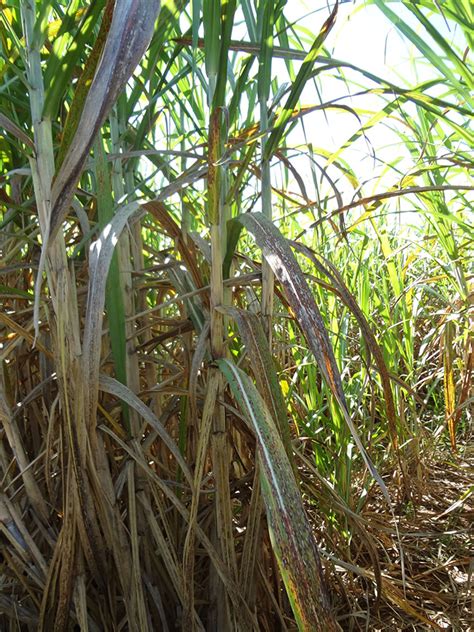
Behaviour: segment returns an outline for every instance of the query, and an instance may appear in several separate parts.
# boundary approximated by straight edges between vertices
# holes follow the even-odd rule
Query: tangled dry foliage
[[[118,551],[106,546],[96,553],[97,575],[87,573],[78,550],[72,599],[77,619],[92,630],[134,629],[134,617],[140,617],[140,598],[147,603],[146,617],[152,629],[169,629],[182,623],[186,579],[181,561],[189,531],[190,494],[187,465],[198,462],[198,427],[190,424],[182,473],[176,469],[176,458],[163,442],[164,433],[179,444],[181,407],[179,398],[194,375],[196,419],[203,416],[208,378],[205,369],[193,374],[192,362],[204,352],[195,345],[188,319],[161,317],[158,310],[148,310],[141,322],[146,324],[147,341],[137,351],[140,373],[139,400],[129,400],[146,419],[141,426],[139,439],[127,438],[120,421],[123,415],[118,384],[105,378],[113,372],[109,347],[102,347],[99,435],[102,439],[116,501],[100,519],[101,529],[112,541],[122,533],[124,542]],[[445,453],[415,461],[411,469],[413,492],[408,500],[401,492],[400,480],[386,464],[386,484],[397,505],[399,540],[382,494],[372,486],[356,514],[318,473],[307,456],[304,439],[293,439],[306,508],[322,550],[324,570],[338,624],[345,630],[468,630],[472,615],[472,497],[473,451],[460,446],[462,457]],[[4,396],[2,400],[1,468],[4,473],[1,501],[2,560],[0,601],[2,630],[36,630],[41,619],[44,629],[56,629],[46,605],[60,606],[66,578],[57,567],[57,550],[67,546],[64,537],[64,511],[75,503],[64,497],[69,462],[63,446],[67,444],[53,368],[48,323],[42,324],[40,337],[33,350],[32,309],[25,298],[10,297],[1,316],[7,333],[2,339],[4,357]],[[255,606],[259,630],[296,630],[265,527],[255,465],[255,439],[227,396],[224,403],[233,425],[229,450],[235,553],[241,579],[234,598],[247,606],[249,619]],[[214,563],[226,577],[207,526],[212,525],[214,486],[212,463],[208,458],[203,465],[201,496],[196,523],[196,544],[194,566],[195,613],[209,612],[209,584]],[[7,271],[6,284],[19,290],[31,287],[33,263],[24,262]],[[164,280],[159,283],[159,305],[174,299],[173,287]],[[86,268],[79,263],[75,275],[83,311],[85,292],[80,290]],[[163,371],[159,385],[149,368],[158,358]],[[366,488],[363,479],[354,482],[353,497]],[[139,296],[144,276],[136,275],[136,290]],[[140,574],[145,595],[139,593],[136,573]],[[351,534],[350,542],[341,527],[345,523]],[[148,412],[142,411],[138,401],[147,402]],[[400,563],[400,541],[403,550],[404,568]],[[234,289],[237,304],[243,290]],[[99,493],[92,480],[91,493]],[[339,520],[326,520],[332,512]],[[226,589],[233,590],[230,578]]]
[[[359,525],[357,532],[364,531],[364,538],[354,538],[348,555],[345,548],[338,554],[345,562],[334,560],[334,556],[328,556],[337,572],[331,578],[339,615],[338,619],[344,629],[385,631],[446,630],[457,632],[469,630],[473,622],[474,603],[473,584],[473,519],[474,513],[472,480],[474,472],[474,457],[472,449],[467,449],[455,457],[448,453],[437,454],[436,460],[428,459],[422,465],[418,463],[418,477],[414,474],[412,500],[401,502],[396,507],[404,564],[400,564],[400,548],[390,515],[384,511],[383,500],[377,492],[369,494],[358,517]],[[395,499],[400,489],[395,477],[387,486]],[[373,593],[368,597],[374,580],[381,586],[381,600]]]

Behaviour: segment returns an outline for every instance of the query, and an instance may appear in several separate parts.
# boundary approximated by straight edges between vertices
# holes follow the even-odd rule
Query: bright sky
[[[422,61],[420,52],[407,42],[376,6],[359,1],[341,4],[337,21],[325,44],[333,57],[353,64],[402,86],[414,85],[433,76],[435,71]],[[378,124],[367,133],[368,140],[362,138],[341,155],[354,169],[361,180],[367,183],[364,188],[366,193],[381,192],[394,185],[399,176],[385,169],[383,163],[373,159],[373,149],[377,149],[377,156],[388,162],[399,158],[398,167],[403,171],[404,165],[408,166],[407,151],[396,134],[382,124]],[[339,149],[360,127],[358,120],[346,112],[333,111],[311,113],[305,120],[307,140],[316,146],[332,151]],[[323,2],[316,3],[312,0],[289,0],[284,14],[300,28],[302,37],[309,43],[317,34],[328,14]],[[322,81],[323,101],[328,101],[347,94],[348,88],[343,82],[331,79],[327,73]],[[384,103],[378,98],[365,95],[355,99],[342,101],[346,105],[376,112],[382,108]],[[308,86],[303,93],[302,103],[306,105],[319,103],[321,99],[313,86]],[[311,178],[307,160],[296,158],[296,162],[299,173],[310,186]],[[441,18],[436,21],[436,27],[444,32],[447,40],[457,37],[456,32],[450,32]],[[403,7],[397,3],[397,12],[415,28],[420,29],[409,12],[403,13]],[[289,144],[293,146],[305,143],[302,133],[297,131],[291,135]],[[285,72],[284,61],[276,60],[274,69],[280,77],[280,71]],[[352,192],[347,189],[344,201],[349,203]],[[361,84],[366,86],[371,82],[361,77]],[[315,4],[320,8],[312,12]],[[351,87],[351,92],[355,92],[357,88]]]

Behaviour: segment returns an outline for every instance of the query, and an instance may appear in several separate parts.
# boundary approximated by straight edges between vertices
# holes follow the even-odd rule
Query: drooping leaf
[[[264,217],[262,213],[245,213],[235,219],[252,233],[274,273],[284,288],[288,301],[296,316],[300,326],[315,357],[321,372],[339,405],[356,444],[371,474],[378,483],[387,501],[391,505],[389,494],[383,481],[371,460],[363,444],[351,417],[344,393],[340,376],[334,355],[322,317],[307,283],[304,275],[295,258],[287,241],[272,222]]]
[[[272,544],[291,605],[300,631],[330,632],[338,629],[332,616],[318,551],[311,527],[306,516],[290,463],[274,421],[265,404],[249,377],[229,360],[221,359],[218,364],[229,383],[232,391],[248,423],[256,434],[261,467],[261,482]]]

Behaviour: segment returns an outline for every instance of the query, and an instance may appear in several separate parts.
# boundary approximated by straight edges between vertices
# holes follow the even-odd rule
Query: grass
[[[286,2],[161,2],[125,3],[15,0],[2,9],[0,39],[0,212],[0,416],[1,528],[0,627],[6,630],[322,630],[466,629],[468,622],[469,517],[472,422],[472,128],[472,11],[469,2],[365,3],[353,11],[378,10],[412,49],[413,79],[380,76],[339,57],[331,35],[347,7],[337,2],[294,24]],[[343,120],[348,137],[335,144],[323,130],[336,130]],[[360,159],[369,156],[374,166],[369,177]],[[423,62],[423,82],[415,79]]]

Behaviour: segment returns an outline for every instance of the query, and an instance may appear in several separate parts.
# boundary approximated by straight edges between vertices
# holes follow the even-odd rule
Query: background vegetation
[[[474,11],[469,0],[317,4],[305,18],[295,22],[294,6],[284,0],[163,0],[130,0],[10,1],[0,3],[0,142],[0,341],[0,527],[1,531],[0,626],[2,630],[374,630],[468,629],[469,516],[472,415],[472,149]],[[378,75],[339,57],[332,36],[348,10],[370,16],[377,10],[411,53],[411,73]]]

